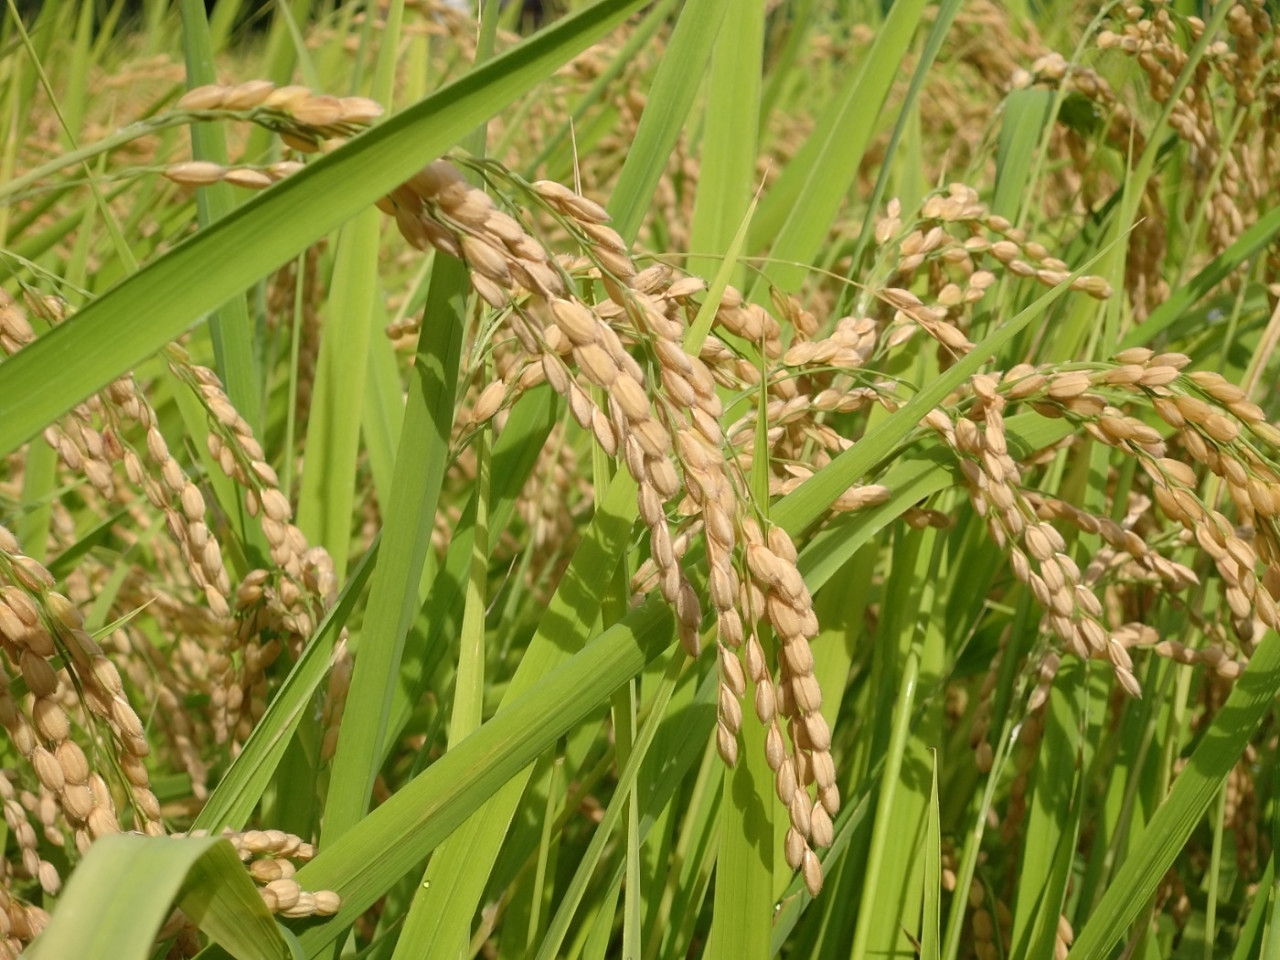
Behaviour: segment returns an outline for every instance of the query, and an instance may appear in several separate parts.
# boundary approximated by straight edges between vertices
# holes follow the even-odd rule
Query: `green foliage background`
[[[1280,687],[1280,645],[1269,631],[1223,702],[1201,711],[1204,672],[1153,656],[1137,658],[1144,699],[1115,698],[1111,671],[1067,657],[1053,685],[1035,752],[1018,750],[1037,611],[963,495],[958,465],[917,423],[974,373],[1021,363],[1088,364],[1135,345],[1187,352],[1196,367],[1272,385],[1276,291],[1266,285],[1280,212],[1266,208],[1220,252],[1188,218],[1179,169],[1195,161],[1131,66],[1093,47],[1103,14],[1068,0],[998,6],[957,4],[597,0],[574,7],[519,42],[493,39],[516,15],[485,3],[472,48],[403,25],[432,16],[424,7],[280,4],[256,14],[262,32],[247,33],[235,3],[172,10],[153,0],[132,20],[121,7],[61,0],[3,26],[0,95],[6,111],[0,217],[7,285],[65,296],[77,312],[0,365],[0,453],[17,488],[0,509],[33,556],[49,540],[51,499],[71,503],[78,541],[65,546],[63,570],[86,552],[123,564],[118,545],[64,487],[37,438],[47,425],[130,369],[150,385],[172,448],[201,425],[156,354],[174,339],[215,368],[294,495],[299,526],[334,558],[342,593],[298,661],[276,665],[269,707],[238,755],[215,758],[215,786],[190,828],[275,826],[318,838],[319,854],[296,879],[343,897],[337,916],[310,921],[267,921],[224,842],[130,838],[96,845],[77,866],[32,957],[141,957],[175,901],[217,942],[201,956],[522,957],[969,957],[975,950],[970,906],[1004,918],[1010,958],[1051,957],[1063,915],[1075,929],[1072,957],[1259,956],[1275,936],[1271,706]],[[715,757],[715,664],[685,659],[661,599],[628,604],[625,572],[634,568],[635,486],[571,434],[597,500],[550,599],[488,560],[488,544],[528,535],[513,507],[563,406],[544,388],[521,397],[498,437],[479,440],[490,469],[466,489],[450,483],[450,435],[474,372],[462,368],[474,309],[464,267],[439,254],[425,266],[386,253],[399,240],[373,203],[428,162],[462,146],[479,153],[489,153],[568,184],[580,168],[623,236],[767,303],[772,288],[800,295],[827,271],[873,287],[891,274],[870,236],[890,196],[909,214],[940,176],[974,184],[992,208],[1119,292],[1104,303],[1004,278],[985,303],[974,351],[944,369],[927,349],[890,373],[914,388],[896,413],[879,412],[848,451],[767,510],[795,538],[823,629],[813,646],[846,798],[815,900],[780,856],[785,822],[750,717],[737,770]],[[94,87],[163,53],[182,60],[188,85],[258,77],[373,97],[391,108],[384,120],[258,196],[219,183],[192,200],[153,174],[184,149],[185,127],[156,125],[157,161],[125,172],[100,145],[142,131],[118,124],[166,111],[182,90],[104,117]],[[1041,206],[1063,163],[1054,131],[1074,124],[1095,147],[1107,122],[1061,90],[982,87],[963,59],[983,16],[997,17],[1010,38],[1089,61],[1140,117],[1146,147],[1127,156],[1098,147],[1092,159],[1114,191],[1082,217],[1065,201]],[[294,458],[296,354],[264,332],[261,293],[270,274],[325,238],[328,299],[300,480]],[[1134,471],[1114,449],[1088,442],[1042,469],[1036,489],[1100,513],[1123,513]],[[1139,322],[1125,294],[1127,238],[1144,217],[1167,224],[1169,296]],[[316,703],[342,626],[357,657],[333,763],[318,761]],[[1262,874],[1242,873],[1218,797],[1248,746]],[[1013,636],[994,674],[991,772],[978,773],[964,720],[1006,632]],[[232,488],[206,475],[242,575],[263,548]],[[1222,619],[1216,590],[1194,596],[1200,619],[1153,598],[1151,625],[1191,647],[1204,643],[1198,624]],[[535,109],[574,58],[603,41],[601,72],[558,115]],[[634,140],[611,167],[592,162],[629,93],[648,98]],[[392,293],[425,318],[411,367],[382,334]],[[941,89],[975,106],[953,165],[929,94]],[[1028,415],[1009,418],[1010,442],[1028,453],[1060,440],[1072,425]],[[887,486],[887,502],[826,522],[831,501],[862,480]],[[1155,896],[1171,870],[1188,893],[1191,914],[1176,923]],[[226,162],[224,125],[195,125],[194,156]],[[1011,839],[992,830],[1019,777],[1028,808]],[[1230,3],[1219,3],[1176,80],[1188,85]],[[689,248],[674,249],[665,193],[684,188]],[[949,530],[912,528],[901,519],[920,502],[955,518]],[[56,138],[45,169],[29,176],[27,136]],[[231,145],[253,159],[279,147],[258,130]],[[446,554],[430,548],[438,512],[457,517]],[[859,306],[856,285],[826,301],[832,319]],[[697,166],[697,183],[673,187],[673,153]],[[1084,536],[1071,545],[1083,568],[1099,543]],[[372,503],[379,535],[352,534]],[[183,799],[182,778],[169,778],[167,802]]]

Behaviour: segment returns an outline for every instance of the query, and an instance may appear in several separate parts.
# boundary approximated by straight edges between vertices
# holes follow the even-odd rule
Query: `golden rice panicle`
[[[6,290],[0,289],[0,348],[7,356],[11,356],[35,339],[35,333],[28,320],[25,312]]]
[[[969,921],[974,947],[974,956],[991,959],[1008,953],[1012,930],[1012,915],[1003,901],[999,900],[989,903],[987,895],[987,889],[980,878],[974,877],[968,890]]]
[[[669,284],[667,271],[636,277],[637,288],[627,293],[614,292],[635,322],[637,335],[645,339],[658,365],[665,424],[674,437],[674,459],[680,468],[686,499],[679,509],[694,520],[669,548],[659,542],[652,543],[651,562],[667,596],[675,583],[665,550],[677,559],[685,552],[682,544],[695,528],[703,531],[708,568],[707,592],[716,616],[718,660],[721,684],[718,701],[717,748],[728,765],[736,764],[741,716],[739,701],[746,693],[746,677],[738,652],[744,645],[744,611],[740,609],[740,581],[737,568],[741,539],[742,506],[748,499],[739,488],[739,474],[730,470],[725,454],[726,440],[719,425],[724,410],[715,389],[716,377],[702,359],[685,352],[682,342],[686,326],[682,312],[696,308],[688,299],[704,287],[703,281],[689,278]],[[687,637],[696,642],[701,610],[691,587],[683,582],[674,601],[680,623],[688,625]],[[666,476],[651,475],[652,482],[666,484],[674,493],[677,478],[664,461],[654,463]],[[758,658],[750,662],[749,669],[758,671]],[[744,652],[752,656],[753,638]],[[691,655],[698,647],[685,642]]]
[[[214,732],[217,742],[244,742],[267,709],[268,671],[286,649],[296,659],[337,594],[332,560],[323,548],[307,546],[299,531],[297,547],[304,548],[299,561],[299,573],[296,577],[287,570],[252,570],[241,583],[236,593],[236,628],[223,647],[211,660],[210,673],[216,684],[210,694],[214,711]],[[329,717],[335,724],[340,718],[343,700],[331,703]],[[339,634],[339,643],[347,636],[345,629]]]
[[[223,563],[220,545],[208,526],[203,495],[170,454],[155,413],[131,374],[125,374],[74,408],[61,422],[45,430],[44,438],[69,470],[83,474],[106,501],[120,499],[115,480],[115,464],[121,464],[131,485],[145,494],[152,506],[163,513],[169,535],[180,548],[188,574],[202,591],[211,610],[219,617],[228,616],[229,579]],[[0,305],[0,324],[10,331],[15,347],[30,341],[30,328],[17,305],[10,300]],[[145,433],[145,449],[141,457],[127,438],[135,426]],[[39,303],[47,316],[58,322],[67,314],[62,309],[51,315],[49,301]]]
[[[0,668],[0,720],[20,753],[31,763],[41,788],[56,796],[82,850],[96,837],[120,830],[111,793],[102,777],[90,769],[85,753],[71,737],[71,725],[62,703],[71,690],[67,672],[74,673],[80,704],[113,734],[113,751],[119,759],[144,757],[151,752],[141,722],[130,704],[116,667],[84,629],[84,619],[78,608],[54,588],[53,576],[37,561],[21,554],[15,538],[0,526],[0,640],[11,663],[15,664],[33,698],[29,714],[11,693],[9,671]],[[158,808],[144,766],[127,785],[141,827],[148,832],[162,833]],[[50,662],[59,653],[65,654],[65,666],[57,671]]]
[[[344,712],[354,665],[353,658],[345,642],[340,642],[334,649],[333,660],[321,715],[321,726],[322,734],[320,755],[322,762],[331,759],[336,750],[339,729]]]
[[[1066,960],[1071,946],[1074,942],[1075,934],[1073,926],[1065,914],[1060,914],[1055,934],[1054,953],[1054,960]]]
[[[1081,582],[1081,571],[1068,554],[1065,541],[1053,526],[1040,520],[1022,490],[1022,469],[1009,454],[1004,428],[1004,410],[1008,400],[995,376],[980,373],[969,381],[974,400],[966,416],[957,417],[951,430],[941,432],[961,457],[961,464],[974,510],[987,521],[988,532],[998,546],[1009,551],[1010,565],[1016,577],[1027,585],[1045,613],[1047,627],[1064,645],[1066,650],[1083,659],[1097,658],[1109,661],[1122,687],[1133,696],[1141,694],[1126,647],[1102,626],[1103,609],[1095,593]],[[1088,376],[1071,378],[1069,374],[1046,378],[1044,388],[1050,397],[1069,404],[1084,396],[1090,384]],[[1027,380],[1020,375],[1014,382]]]
[[[1045,416],[1071,415],[1096,439],[1136,459],[1147,478],[1152,500],[1185,530],[1184,538],[1214,558],[1230,623],[1245,651],[1278,618],[1273,594],[1261,587],[1257,566],[1271,556],[1276,539],[1280,477],[1245,438],[1247,431],[1269,446],[1271,437],[1261,409],[1248,400],[1243,390],[1214,373],[1184,372],[1190,361],[1185,355],[1134,348],[1091,370],[1055,372],[1016,368],[1005,375],[1008,396],[1026,401]],[[1078,602],[1092,609],[1086,588],[1111,570],[1132,571],[1128,576],[1159,582],[1176,592],[1200,582],[1191,568],[1166,558],[1131,528],[1148,510],[1150,500],[1137,498],[1123,524],[1105,516],[1093,516],[1060,501],[1028,491],[1022,497],[1031,506],[1040,525],[1027,527],[1028,537],[1050,519],[1064,519],[1087,533],[1100,535],[1105,542],[1081,577],[1071,564],[1065,567],[1067,584],[1074,578]],[[1192,663],[1179,645],[1159,644],[1151,630],[1129,624],[1110,630],[1106,650],[1114,665],[1122,666],[1128,657],[1122,651],[1134,646],[1155,647],[1155,652]],[[1222,512],[1208,506],[1197,492],[1199,481],[1194,462],[1223,478],[1239,513],[1250,525],[1251,539],[1242,538]],[[1027,541],[1025,556],[1015,550],[1011,558],[1015,573],[1029,584],[1042,603],[1050,600],[1062,569],[1041,577],[1028,562],[1046,557],[1045,543]],[[1171,428],[1191,460],[1184,462],[1171,455],[1161,434],[1144,420],[1123,410],[1120,403],[1152,408]],[[1226,680],[1239,675],[1243,661],[1215,641],[1194,659]],[[1082,617],[1083,636],[1096,651],[1096,630]],[[1048,618],[1052,626],[1061,611],[1054,611]],[[973,479],[976,468],[968,465],[965,472]]]
[[[168,350],[170,369],[192,389],[206,410],[209,428],[207,444],[210,453],[225,474],[245,489],[245,505],[249,514],[258,518],[269,545],[273,562],[295,579],[302,580],[307,543],[291,522],[292,507],[279,489],[278,480],[250,426],[235,408],[216,374],[210,369],[194,364],[176,346]]]
[[[1084,533],[1100,536],[1104,544],[1094,555],[1083,575],[1085,582],[1096,583],[1110,571],[1143,579],[1163,580],[1170,590],[1184,590],[1200,582],[1194,572],[1184,565],[1169,560],[1153,549],[1134,528],[1146,513],[1149,503],[1143,496],[1131,500],[1131,509],[1120,522],[1108,516],[1091,514],[1063,501],[1032,491],[1025,491],[1026,498],[1040,521],[1062,520]]]
[[[785,323],[793,331],[792,342],[807,340],[815,336],[820,326],[819,318],[810,310],[805,308],[799,299],[782,291],[776,287],[770,289],[770,296],[775,309],[779,324]],[[727,297],[732,290],[740,304],[742,294],[734,288],[728,287],[725,292]],[[769,354],[771,358],[776,359],[781,355],[781,343],[778,350]],[[723,297],[720,306],[725,306]]]
[[[1239,676],[1247,664],[1242,659],[1234,658],[1219,645],[1212,645],[1200,648],[1191,647],[1174,640],[1161,640],[1150,647],[1151,651],[1177,663],[1201,667],[1226,680],[1232,680]]]
[[[589,305],[567,294],[559,269],[540,242],[528,234],[516,219],[498,210],[488,194],[472,186],[447,161],[435,161],[387,198],[401,231],[415,247],[430,244],[467,261],[476,292],[494,308],[503,308],[517,297],[529,297],[522,307],[505,315],[505,322],[529,355],[539,360],[544,379],[567,400],[573,417],[610,456],[620,457],[637,482],[641,516],[650,531],[652,552],[659,565],[664,596],[676,607],[682,640],[692,653],[698,649],[701,608],[673,553],[663,505],[679,490],[679,479],[670,461],[671,433],[653,413],[643,371],[627,351],[611,324]],[[572,222],[611,283],[625,282],[636,275],[621,239],[606,226],[607,214],[596,204],[546,180],[532,185],[532,192],[564,219]],[[592,386],[607,395],[608,413],[591,399]],[[496,390],[490,390],[482,415],[500,399]],[[668,323],[656,303],[647,308],[664,324]]]
[[[258,886],[259,893],[270,912],[279,916],[295,918],[333,915],[341,908],[341,896],[332,890],[304,891],[295,878],[299,864],[305,864],[315,856],[314,845],[293,834],[276,829],[236,831],[227,828],[220,835],[232,844],[251,878]],[[158,939],[177,938],[179,943],[189,942],[191,950],[181,955],[190,955],[199,949],[199,940],[189,919],[178,910]],[[191,836],[205,836],[206,831],[192,831]]]
[[[264,189],[302,169],[304,165],[295,161],[281,161],[262,167],[238,165],[229,167],[208,161],[183,161],[168,165],[161,173],[167,179],[182,186],[202,186],[222,182],[247,189],[258,190]]]
[[[712,328],[726,331],[751,343],[757,345],[770,360],[775,360],[783,354],[782,327],[775,317],[758,304],[747,302],[736,288],[731,286],[726,288],[713,318]],[[669,288],[667,295],[674,299],[682,299],[697,290],[691,288],[689,281],[698,280],[698,286],[705,286],[705,282],[697,278],[686,278]],[[776,306],[780,303],[786,305],[787,301],[779,291],[770,291]]]
[[[315,856],[314,846],[295,835],[278,830],[250,830],[243,832],[225,832],[224,836],[235,846],[252,879],[261,885],[259,891],[270,912],[287,917],[331,916],[341,908],[341,897],[331,890],[304,891],[294,878],[297,863],[305,863]]]
[[[742,607],[750,628],[743,656],[754,685],[756,714],[766,729],[766,758],[775,775],[775,792],[791,819],[784,849],[789,866],[800,871],[811,894],[816,896],[822,885],[822,869],[811,846],[828,846],[833,840],[832,820],[841,805],[832,756],[830,730],[821,712],[822,693],[813,671],[813,657],[808,643],[818,629],[811,598],[798,571],[794,546],[783,530],[773,526],[766,535],[750,517],[741,526],[750,579],[743,583]],[[754,624],[765,618],[777,636],[779,680],[775,686]],[[786,720],[790,750],[781,734],[780,723]]]
[[[400,232],[411,245],[422,250],[432,246],[467,262],[473,285],[480,297],[496,309],[504,308],[516,287],[545,298],[563,296],[566,290],[561,274],[543,245],[534,238],[515,217],[499,209],[487,192],[471,185],[453,164],[439,159],[425,167],[379,203],[380,208],[394,217]]]
[[[216,742],[246,739],[265,710],[268,690],[266,672],[286,646],[296,656],[337,594],[337,584],[331,559],[323,548],[310,546],[298,527],[291,522],[293,509],[279,487],[278,478],[246,420],[235,409],[213,370],[191,363],[179,348],[169,348],[170,369],[198,395],[209,417],[208,447],[224,472],[245,490],[245,504],[250,515],[257,516],[277,569],[253,571],[242,581],[235,594],[236,615],[232,629],[226,632],[223,649],[214,655],[209,669],[215,685],[210,693]]]
[[[188,709],[189,697],[205,697],[208,693],[208,668],[212,652],[221,647],[228,628],[226,622],[215,617],[208,608],[181,595],[170,595],[158,578],[140,574],[126,580],[117,598],[117,608],[127,610],[145,607],[156,626],[157,635],[176,638],[163,657],[156,657],[148,639],[141,632],[123,628],[113,631],[106,646],[109,656],[120,666],[139,701],[153,705],[148,732],[153,747],[163,755],[157,766],[171,762],[191,776],[191,795],[198,802],[207,796],[208,770],[201,753],[208,725],[202,713]],[[176,549],[157,555],[158,568],[180,576],[186,565]],[[125,767],[123,771],[133,783],[141,772]],[[93,588],[86,588],[83,599],[73,594],[82,603],[95,594]],[[69,576],[68,587],[73,586],[74,576]]]
[[[1196,77],[1170,105],[1169,124],[1197,159],[1191,171],[1196,189],[1189,193],[1188,222],[1197,222],[1203,216],[1210,255],[1222,252],[1252,222],[1274,188],[1256,173],[1266,154],[1257,150],[1259,138],[1254,135],[1261,117],[1254,104],[1265,101],[1265,75],[1275,67],[1274,27],[1265,5],[1256,3],[1233,4],[1226,18],[1225,36],[1211,42],[1196,67]],[[1098,46],[1133,58],[1147,76],[1149,94],[1158,104],[1170,102],[1176,79],[1188,60],[1188,48],[1202,36],[1205,24],[1191,16],[1181,30],[1168,9],[1160,5],[1149,12],[1133,6],[1098,36]],[[1234,98],[1234,129],[1220,126],[1220,112],[1211,105],[1228,94]],[[1225,83],[1215,83],[1216,73]],[[1204,94],[1214,88],[1215,95]]]
[[[681,640],[692,655],[698,651],[702,608],[681,569],[664,508],[681,487],[673,462],[671,432],[656,415],[650,400],[644,372],[626,350],[614,328],[594,310],[578,300],[552,298],[544,309],[535,301],[521,319],[523,337],[541,348],[541,367],[549,385],[568,399],[571,415],[609,455],[619,458],[638,484],[639,515],[650,532],[651,554],[657,566],[663,595],[676,609]],[[607,399],[607,413],[590,398],[589,387],[598,388]],[[579,373],[587,383],[587,388],[578,382]]]
[[[795,781],[796,761],[787,759],[779,724],[778,695],[753,624],[765,613],[766,600],[737,577],[735,557],[744,551],[748,566],[753,555],[752,539],[761,537],[758,525],[746,518],[740,503],[749,503],[741,471],[748,468],[739,455],[738,470],[730,471],[721,449],[726,442],[716,422],[723,412],[712,388],[713,375],[700,358],[688,357],[674,340],[664,345],[663,338],[673,332],[674,324],[665,328],[648,313],[666,395],[689,407],[689,420],[676,423],[677,451],[685,479],[690,506],[703,532],[708,554],[710,596],[717,615],[722,683],[717,741],[722,757],[732,763],[737,757],[736,731],[741,718],[735,701],[747,691],[739,661],[731,651],[739,648],[754,689],[755,714],[767,729],[767,756],[774,772],[786,764],[779,783]],[[802,870],[815,891],[822,880],[817,862],[796,845],[813,837],[822,844],[830,814],[826,810],[810,816],[810,798],[797,799],[794,790],[782,795],[798,827],[790,843],[795,867]],[[794,550],[780,541],[781,530],[770,533],[784,556],[794,556]],[[825,793],[829,803],[839,802],[833,787]],[[764,327],[751,332],[768,337],[771,329]],[[824,727],[816,735],[821,742],[829,736]],[[808,720],[809,727],[821,724],[821,716]],[[809,825],[816,821],[816,834]],[[786,579],[794,587],[794,576]]]
[[[42,908],[25,902],[14,896],[6,882],[0,882],[0,956],[6,960],[18,960],[26,948],[48,925],[51,916]]]
[[[1027,710],[1029,714],[1037,712],[1047,703],[1050,691],[1061,663],[1061,658],[1057,652],[1048,649],[1040,658],[1034,670],[1034,685],[1028,698],[1027,705]]]
[[[1272,81],[1278,52],[1273,19],[1265,4],[1251,2],[1230,5],[1223,32],[1209,42],[1196,64],[1193,78],[1174,99],[1176,79],[1186,66],[1192,45],[1202,40],[1206,25],[1195,16],[1181,19],[1165,5],[1126,7],[1097,38],[1100,49],[1134,60],[1147,78],[1147,96],[1168,107],[1168,123],[1194,161],[1187,169],[1195,187],[1187,191],[1186,222],[1203,228],[1209,256],[1223,251],[1255,221],[1259,211],[1274,206],[1275,164]],[[1165,208],[1158,176],[1152,177],[1142,198],[1142,219],[1134,225],[1125,282],[1141,316],[1168,297],[1168,287],[1160,277],[1165,248]],[[1124,132],[1113,123],[1107,139],[1115,146],[1124,140]],[[1134,155],[1143,153],[1145,141],[1138,132]],[[1229,282],[1238,283],[1242,274],[1236,273]]]
[[[1170,380],[1165,391],[1151,402],[1158,416],[1177,430],[1177,439],[1188,456],[1225,480],[1227,490],[1242,518],[1253,527],[1253,549],[1262,563],[1272,563],[1280,557],[1280,476],[1272,462],[1258,455],[1256,444],[1274,447],[1277,438],[1275,428],[1265,420],[1262,409],[1248,400],[1243,390],[1212,371],[1196,371]],[[1185,481],[1168,489],[1158,485],[1153,492],[1163,511],[1194,533],[1206,510],[1185,488]]]
[[[876,237],[887,260],[896,247],[896,255],[889,263],[887,284],[867,291],[884,307],[886,326],[883,339],[887,348],[901,346],[920,329],[938,342],[940,360],[945,366],[973,348],[968,333],[976,309],[1001,273],[1032,280],[1044,286],[1055,286],[1070,279],[1070,266],[1005,218],[991,213],[973,187],[954,181],[946,189],[927,196],[910,228],[903,230],[901,204],[892,200],[890,213],[879,222]],[[1071,280],[1071,288],[1100,300],[1112,296],[1111,288],[1102,277],[1082,275]]]
[[[57,894],[61,887],[62,879],[55,865],[41,856],[37,834],[28,816],[28,811],[20,801],[9,771],[0,771],[0,797],[3,801],[4,819],[10,834],[17,842],[21,872],[38,881],[43,891],[52,896]],[[9,873],[16,872],[13,864],[5,863]]]
[[[1108,119],[1101,135],[1105,143],[1125,155],[1142,156],[1148,140],[1134,112],[1120,98],[1102,75],[1078,63],[1069,63],[1061,53],[1051,51],[1035,59],[1028,70],[1018,70],[1014,77],[1014,87],[1025,87],[1038,84],[1077,94],[1094,102],[1097,115]],[[1163,264],[1167,243],[1167,231],[1158,178],[1153,177],[1145,184],[1145,191],[1139,201],[1139,214],[1129,235],[1124,287],[1137,319],[1142,320],[1159,304],[1168,299],[1170,289],[1163,275]],[[1097,180],[1087,143],[1068,129],[1064,136],[1079,178],[1089,191],[1090,206],[1097,206],[1106,196],[1095,197],[1096,188],[1089,186]]]
[[[705,285],[694,278],[672,282],[669,270],[635,271],[622,240],[607,227],[605,210],[564,187],[544,181],[531,186],[535,195],[565,221],[599,272],[611,301],[593,306],[540,279],[539,267],[553,262],[523,229],[496,216],[489,196],[469,185],[450,164],[432,163],[384,203],[412,244],[432,244],[467,261],[477,293],[498,310],[517,341],[538,363],[546,382],[568,399],[571,415],[609,455],[618,457],[637,482],[639,513],[650,533],[650,558],[641,577],[657,586],[675,609],[680,637],[691,656],[699,651],[703,606],[679,563],[693,525],[704,533],[709,570],[708,591],[717,619],[719,677],[717,745],[726,763],[735,763],[747,674],[755,683],[757,712],[770,730],[770,761],[775,770],[784,762],[780,719],[788,719],[795,750],[778,782],[803,850],[792,840],[795,864],[816,893],[822,872],[808,845],[830,843],[831,817],[840,804],[830,754],[830,734],[821,715],[807,639],[816,632],[811,600],[794,568],[794,547],[777,530],[770,535],[783,557],[769,567],[782,579],[761,591],[753,613],[738,574],[743,518],[741,480],[728,468],[716,381],[735,383],[755,370],[722,352],[693,357],[684,351],[685,312],[697,309],[692,299]],[[728,330],[760,340],[766,353],[781,356],[780,325],[769,313],[744,307],[735,290],[718,320]],[[764,615],[783,622],[783,697],[794,706],[782,711],[756,635],[745,636],[744,619],[753,623]],[[622,338],[642,344],[657,363],[658,383],[653,385],[627,350]],[[682,512],[693,519],[680,537],[673,537],[665,506],[683,491]],[[509,389],[494,382],[481,393],[477,418],[491,416]],[[592,400],[591,387],[605,395],[607,411]],[[758,547],[770,551],[757,525]],[[817,800],[806,791],[816,783]]]
[[[129,480],[143,490],[152,506],[163,513],[167,530],[182,552],[189,574],[201,590],[211,612],[219,619],[226,620],[230,614],[228,599],[231,589],[229,574],[225,567],[219,542],[207,522],[207,507],[203,494],[171,454],[152,413],[142,425],[146,433],[144,460],[130,446],[124,450],[124,467]]]
[[[315,152],[325,140],[350,137],[366,127],[384,113],[382,106],[366,97],[335,97],[317,94],[306,87],[297,85],[278,87],[270,81],[251,80],[233,85],[211,84],[191,89],[178,100],[175,109],[202,120],[218,119],[227,115],[239,116],[279,133],[286,144],[302,152]]]
[[[892,410],[891,387],[878,381],[868,383],[868,375],[862,372],[880,342],[876,322],[868,317],[839,319],[833,332],[823,339],[795,340],[779,360],[787,369],[769,377],[764,411],[766,448],[757,451],[759,405],[753,405],[725,431],[741,472],[748,473],[757,456],[764,456],[770,464],[770,495],[788,495],[852,444],[825,421],[831,413],[851,413],[878,404]],[[857,484],[831,506],[832,511],[854,510],[879,501],[879,491]]]

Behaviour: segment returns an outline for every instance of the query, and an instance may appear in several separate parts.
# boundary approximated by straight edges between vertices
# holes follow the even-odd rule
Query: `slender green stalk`
[[[1214,960],[1217,929],[1217,918],[1220,893],[1219,884],[1221,876],[1224,825],[1226,810],[1226,789],[1224,788],[1220,793],[1212,815],[1213,840],[1207,877],[1205,921],[1204,955],[1207,960]]]

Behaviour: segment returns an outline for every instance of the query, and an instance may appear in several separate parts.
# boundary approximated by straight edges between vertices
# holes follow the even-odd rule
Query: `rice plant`
[[[439,0],[277,5],[49,2],[32,11],[11,3],[0,31],[6,139],[0,152],[0,786],[0,956],[44,958],[943,958],[1260,957],[1278,955],[1274,700],[1280,688],[1280,242],[1280,39],[1267,4],[850,3],[639,0],[464,6]]]

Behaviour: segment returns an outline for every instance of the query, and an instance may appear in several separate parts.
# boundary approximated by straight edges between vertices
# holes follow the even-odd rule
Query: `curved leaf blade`
[[[109,957],[119,960],[150,957],[155,937],[176,899],[189,918],[234,956],[243,960],[290,960],[292,952],[230,842],[220,837],[157,837],[123,834],[99,838],[76,868],[46,930],[24,954],[34,960],[58,960],[71,957]]]

